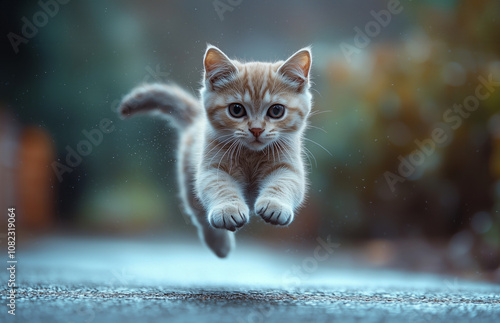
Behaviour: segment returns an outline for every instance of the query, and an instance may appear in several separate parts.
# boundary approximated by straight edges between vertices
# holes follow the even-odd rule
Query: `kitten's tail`
[[[195,97],[179,87],[174,85],[170,85],[155,83],[140,86],[131,91],[122,101],[118,110],[122,118],[127,118],[137,114],[151,113],[167,119],[171,121],[172,125],[179,129],[182,129],[191,124],[202,114],[202,107],[199,101]]]

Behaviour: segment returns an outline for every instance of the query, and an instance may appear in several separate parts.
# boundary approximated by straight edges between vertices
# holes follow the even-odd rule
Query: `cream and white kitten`
[[[309,48],[301,49],[287,60],[273,63],[255,62],[245,63],[230,59],[216,47],[208,46],[204,58],[204,77],[199,100],[177,86],[158,84],[146,84],[135,89],[123,99],[120,109],[121,116],[126,117],[139,113],[151,112],[166,118],[179,130],[178,163],[178,174],[181,196],[186,212],[192,217],[198,228],[200,236],[219,258],[227,256],[234,243],[233,232],[247,223],[251,214],[257,214],[268,223],[285,226],[292,222],[294,213],[304,200],[307,182],[303,158],[303,137],[311,107],[310,81],[311,53]]]

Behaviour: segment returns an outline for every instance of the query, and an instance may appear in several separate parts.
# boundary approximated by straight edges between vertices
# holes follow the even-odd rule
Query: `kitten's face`
[[[202,90],[202,95],[208,118],[214,132],[215,137],[222,141],[233,139],[252,150],[261,150],[275,143],[291,141],[295,134],[300,134],[305,127],[307,118],[311,108],[311,95],[309,91],[308,75],[310,67],[310,53],[308,49],[300,51],[285,62],[269,63],[254,62],[245,64],[230,60],[216,48],[208,48],[205,58],[205,67],[206,77],[205,86]]]

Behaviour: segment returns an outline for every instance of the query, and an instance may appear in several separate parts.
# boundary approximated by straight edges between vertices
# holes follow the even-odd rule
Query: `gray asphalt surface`
[[[8,315],[6,303],[8,274],[5,270],[0,273],[2,305],[0,315],[0,322],[416,322],[500,322],[500,286],[488,283],[466,281],[452,277],[376,269],[361,268],[341,246],[336,249],[324,249],[320,244],[311,250],[292,254],[278,248],[273,249],[251,242],[240,241],[236,252],[224,260],[217,259],[195,241],[184,243],[169,241],[132,241],[117,239],[59,237],[42,239],[21,248],[18,254],[17,274],[16,317]]]

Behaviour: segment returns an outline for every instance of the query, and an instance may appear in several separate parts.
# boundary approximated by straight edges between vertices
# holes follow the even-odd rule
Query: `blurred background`
[[[175,82],[196,94],[200,86],[202,58],[207,42],[218,46],[230,56],[247,60],[281,60],[308,44],[313,48],[314,113],[306,142],[311,183],[308,201],[292,225],[284,229],[274,228],[255,218],[237,236],[265,244],[279,252],[291,253],[316,243],[316,237],[328,237],[368,265],[453,274],[471,278],[500,281],[500,28],[500,0],[384,1],[251,1],[247,0],[185,1],[41,1],[2,1],[2,31],[0,101],[0,208],[16,206],[20,243],[40,236],[58,234],[197,239],[196,232],[178,206],[175,164],[176,133],[159,120],[144,117],[121,122],[115,112],[119,100],[133,87],[144,82]],[[418,142],[431,142],[434,129],[442,129],[447,140],[420,148]],[[411,172],[404,172],[405,166],[418,159]],[[0,233],[5,233],[6,224],[0,227]]]

